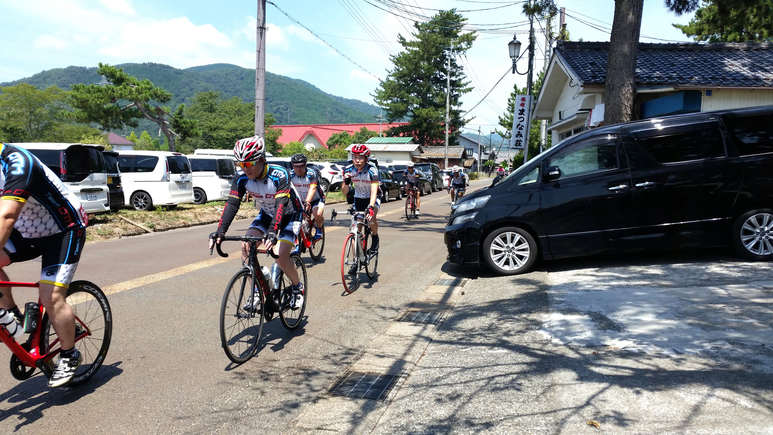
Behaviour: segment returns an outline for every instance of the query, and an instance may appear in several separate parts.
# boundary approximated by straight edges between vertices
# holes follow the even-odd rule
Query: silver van
[[[157,206],[175,206],[181,203],[190,203],[194,201],[190,163],[186,156],[180,153],[159,151],[119,150],[118,161],[127,205],[132,207],[136,210],[150,210]]]
[[[90,213],[109,212],[110,208],[109,188],[107,182],[106,167],[102,153],[104,149],[103,145],[62,143],[13,143],[15,145],[28,150],[53,171],[68,188],[72,192],[79,198],[85,211]]]
[[[227,199],[230,193],[231,184],[236,173],[236,169],[233,157],[210,155],[188,155],[187,157],[191,165],[193,185],[194,204],[201,204],[211,201],[223,200]]]

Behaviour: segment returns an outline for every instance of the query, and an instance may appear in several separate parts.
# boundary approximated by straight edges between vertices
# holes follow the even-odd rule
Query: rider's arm
[[[299,206],[297,196],[293,191],[288,172],[283,168],[269,168],[269,182],[274,182],[276,186],[275,205],[275,214],[269,227],[268,231],[276,235],[280,232],[280,224],[285,213],[292,213],[296,211],[294,208]],[[295,204],[292,202],[295,197]]]
[[[309,172],[307,176],[310,180],[310,184],[307,196],[305,199],[305,202],[310,203],[312,202],[318,187],[318,182],[315,173],[310,169],[306,170]]]
[[[221,235],[225,235],[229,227],[236,215],[240,207],[242,198],[246,191],[246,183],[248,179],[246,175],[242,173],[241,176],[234,178],[228,198],[224,207],[218,227],[216,232]]]
[[[4,247],[10,237],[10,236],[14,226],[21,212],[25,202],[9,199],[0,199],[0,247]]]
[[[375,167],[371,166],[369,170],[371,177],[371,190],[370,201],[369,206],[374,207],[376,202],[378,198],[379,182],[379,175]]]

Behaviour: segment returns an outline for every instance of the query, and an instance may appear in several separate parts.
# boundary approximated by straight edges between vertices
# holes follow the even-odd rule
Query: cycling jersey
[[[0,188],[2,192],[0,199],[17,201],[25,204],[14,226],[24,238],[37,239],[72,230],[84,229],[88,222],[88,217],[76,195],[72,193],[50,169],[25,149],[9,144],[2,144],[0,152]]]
[[[351,173],[352,185],[349,187],[354,189],[354,198],[371,198],[371,185],[379,183],[379,175],[378,170],[374,164],[369,162],[363,169],[362,171],[358,171],[354,164],[347,165],[344,171],[344,176]]]
[[[230,193],[218,227],[218,232],[225,235],[241,204],[241,199],[248,191],[260,205],[260,214],[266,214],[273,217],[268,229],[277,234],[292,221],[300,221],[302,207],[296,191],[292,186],[288,170],[280,166],[266,164],[262,175],[254,180],[250,180],[244,172],[237,174],[232,184]]]
[[[411,173],[407,168],[404,172],[404,178],[407,182],[412,184],[414,185],[418,184],[419,176],[416,170],[415,170]]]
[[[290,173],[292,185],[296,190],[301,201],[305,201],[308,196],[309,189],[314,189],[315,192],[311,202],[315,203],[321,200],[324,201],[324,193],[319,186],[319,180],[316,171],[308,168],[304,176],[298,176],[294,171]]]
[[[449,179],[449,187],[460,188],[464,188],[466,184],[464,175],[458,174],[458,176],[456,176],[452,175]]]

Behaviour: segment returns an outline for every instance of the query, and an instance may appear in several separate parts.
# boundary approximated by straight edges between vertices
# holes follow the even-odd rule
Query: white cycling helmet
[[[412,162],[408,162],[406,166],[408,167],[406,168],[410,168],[414,167],[414,163]]]
[[[456,173],[460,172],[460,168],[456,165],[452,168],[453,173]]]

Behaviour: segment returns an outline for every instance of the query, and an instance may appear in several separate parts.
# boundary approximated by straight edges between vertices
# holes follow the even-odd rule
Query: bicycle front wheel
[[[410,220],[411,218],[410,212],[411,204],[411,197],[410,195],[406,198],[405,207],[405,216],[407,220]]]
[[[304,315],[309,293],[308,288],[306,269],[302,259],[299,255],[295,254],[290,256],[299,278],[300,282],[303,283],[304,291],[304,295],[303,302],[300,308],[293,310],[289,307],[292,296],[292,283],[285,272],[282,274],[282,278],[279,283],[280,315],[281,321],[285,328],[292,330],[299,326]]]
[[[77,369],[72,379],[67,385],[73,387],[85,383],[96,373],[103,363],[110,345],[112,334],[112,314],[108,300],[100,288],[91,282],[85,281],[77,281],[70,284],[66,297],[66,301],[72,308],[76,317],[75,323],[76,335],[75,346],[83,356],[83,361]],[[41,351],[45,354],[58,350],[59,340],[51,324],[47,314],[42,318],[40,344]],[[55,369],[54,357],[46,363],[48,375]]]
[[[359,268],[360,264],[357,255],[357,241],[355,235],[350,233],[345,240],[342,253],[341,266],[342,281],[346,292],[351,293],[356,290],[359,284]]]
[[[261,334],[264,322],[263,310],[264,300],[262,292],[257,292],[253,295],[254,284],[251,272],[248,268],[243,268],[232,277],[225,290],[222,301],[220,313],[220,334],[222,346],[228,358],[233,362],[239,364],[246,362],[255,354]],[[253,301],[252,297],[257,297],[258,301]]]
[[[325,230],[324,226],[318,229],[321,235],[321,238],[317,240],[312,240],[310,250],[310,254],[311,258],[315,261],[319,261],[321,257],[324,248],[325,240]]]

